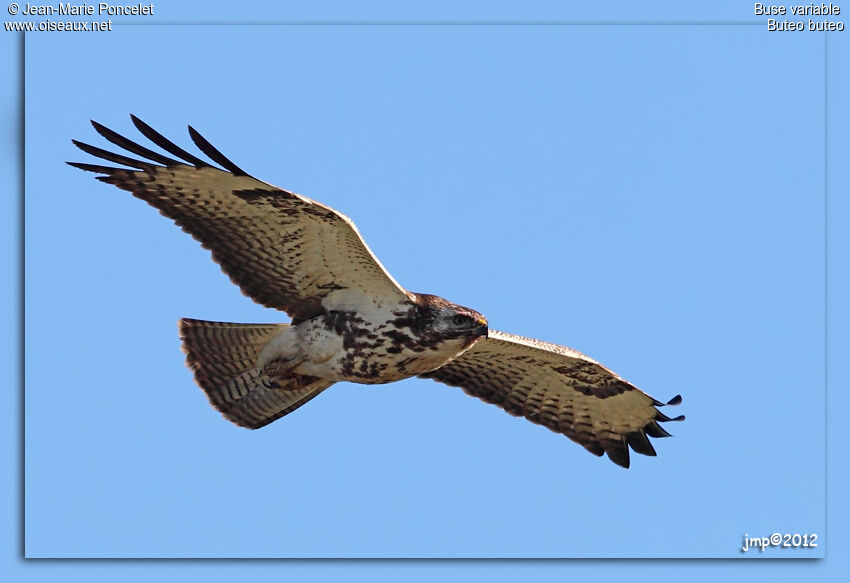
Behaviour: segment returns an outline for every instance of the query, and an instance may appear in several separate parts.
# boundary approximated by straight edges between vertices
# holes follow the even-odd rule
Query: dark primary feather
[[[213,146],[199,133],[189,125],[188,129],[190,136],[193,141],[206,155],[232,173],[237,176],[248,176],[248,174],[232,162]]]
[[[146,137],[164,150],[198,168],[211,166],[208,163],[187,152],[163,136],[147,124],[135,116],[131,114],[131,119],[136,128]]]
[[[99,123],[92,120],[91,122],[96,131],[110,142],[126,150],[142,157],[169,167],[179,165],[178,161],[167,157],[142,146],[124,137]]]
[[[350,219],[328,207],[296,194],[273,186],[249,176],[192,128],[188,132],[198,147],[226,170],[217,168],[184,150],[134,116],[133,123],[144,136],[177,159],[153,151],[96,122],[92,122],[95,130],[107,140],[141,159],[134,158],[77,141],[75,145],[88,154],[126,168],[76,162],[68,162],[75,167],[100,174],[98,179],[128,191],[156,208],[211,250],[213,258],[246,295],[265,306],[287,311],[295,320],[309,318],[320,312],[322,299],[335,290],[355,289],[364,292],[365,296],[390,301],[401,301],[408,295],[384,269],[360,236]]]
[[[154,166],[150,163],[111,152],[76,140],[72,140],[72,143],[85,152],[100,158],[114,163],[141,169],[148,169]],[[75,163],[68,163],[78,167],[80,166]]]

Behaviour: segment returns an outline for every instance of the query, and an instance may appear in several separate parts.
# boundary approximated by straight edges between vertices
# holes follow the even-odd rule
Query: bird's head
[[[437,342],[447,342],[455,344],[464,349],[469,347],[481,337],[486,337],[488,332],[488,326],[486,318],[477,311],[455,304],[437,296],[425,294],[416,294],[416,313],[417,327],[421,334]]]

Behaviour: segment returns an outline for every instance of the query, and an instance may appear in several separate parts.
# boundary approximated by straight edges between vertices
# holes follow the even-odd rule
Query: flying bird
[[[187,363],[211,404],[235,425],[258,429],[292,412],[339,381],[380,385],[418,375],[464,389],[466,393],[566,436],[598,456],[605,454],[617,465],[629,467],[629,449],[648,456],[657,455],[648,437],[670,436],[658,423],[673,420],[656,407],[680,404],[680,395],[664,404],[641,391],[594,360],[570,348],[489,329],[487,319],[478,312],[433,295],[410,292],[401,286],[384,268],[366,244],[351,219],[328,206],[256,179],[230,161],[190,126],[190,138],[210,162],[181,149],[134,115],[130,118],[141,134],[170,155],[155,152],[93,121],[96,132],[127,153],[116,153],[72,139],[81,150],[119,167],[68,161],[74,167],[99,174],[96,179],[124,189],[151,205],[200,242],[243,293],[264,306],[288,313],[292,322],[271,324],[223,323],[184,318],[178,324]]]

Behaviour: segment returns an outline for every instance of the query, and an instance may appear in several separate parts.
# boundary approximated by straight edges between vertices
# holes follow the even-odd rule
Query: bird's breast
[[[434,342],[417,332],[413,318],[404,317],[403,312],[396,310],[377,316],[351,311],[331,311],[299,324],[299,336],[305,361],[294,370],[298,373],[336,381],[347,381],[366,384],[379,384],[397,381],[436,369],[463,352],[466,347],[461,340]]]

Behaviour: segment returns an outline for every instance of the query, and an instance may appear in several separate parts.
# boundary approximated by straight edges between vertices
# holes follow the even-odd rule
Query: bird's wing
[[[678,396],[666,403],[659,402],[588,357],[572,349],[510,334],[491,330],[488,337],[480,340],[461,356],[438,369],[421,376],[462,388],[466,393],[499,406],[512,415],[523,416],[533,422],[565,435],[599,457],[605,452],[613,462],[624,467],[629,467],[629,446],[638,453],[652,456],[657,455],[648,438],[670,436],[658,422],[684,419],[684,415],[671,419],[655,408],[664,405],[678,405],[682,398]]]
[[[72,162],[72,166],[101,174],[98,179],[124,189],[153,206],[210,250],[213,258],[244,293],[262,305],[286,311],[294,320],[308,318],[322,311],[321,300],[336,290],[356,290],[371,298],[401,302],[408,294],[383,267],[368,247],[349,218],[333,209],[302,196],[276,187],[250,176],[226,158],[190,126],[189,135],[201,151],[224,169],[218,168],[175,145],[133,115],[133,123],[144,136],[179,160],[158,153],[123,137],[98,123],[92,122],[97,132],[109,141],[144,160],[114,153],[74,140],[79,148],[94,156],[131,169]]]

